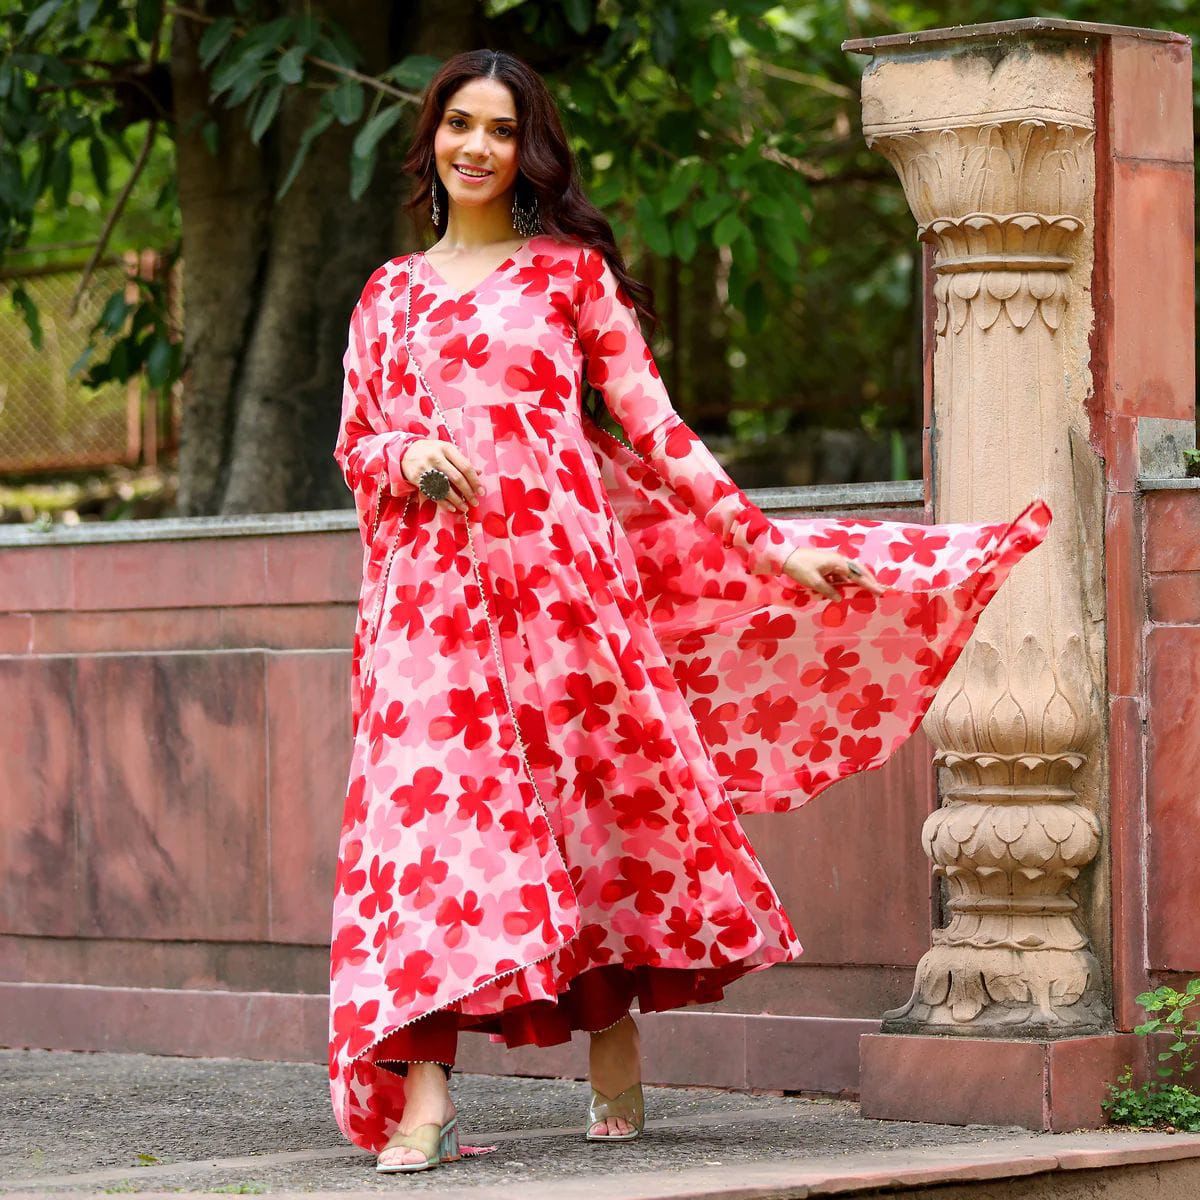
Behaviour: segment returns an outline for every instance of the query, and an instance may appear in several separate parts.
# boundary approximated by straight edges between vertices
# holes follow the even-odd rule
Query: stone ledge
[[[243,515],[223,517],[192,517],[120,522],[87,522],[71,526],[55,525],[44,531],[26,525],[0,526],[0,548],[172,540],[224,537],[322,533],[357,529],[357,514],[352,508],[306,512]],[[766,512],[783,514],[790,511],[837,510],[919,505],[923,501],[924,485],[922,480],[909,480],[792,487],[746,489],[746,495]]]
[[[975,41],[1000,37],[1037,34],[1082,39],[1095,35],[1110,37],[1130,37],[1142,40],[1190,44],[1189,36],[1173,31],[1111,24],[1033,17],[994,22],[944,27],[919,32],[882,35],[871,38],[848,39],[840,45],[847,52],[865,53],[900,48],[931,46],[939,43]]]

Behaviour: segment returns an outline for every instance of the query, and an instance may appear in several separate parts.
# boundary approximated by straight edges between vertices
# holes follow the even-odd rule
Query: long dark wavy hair
[[[445,230],[449,205],[445,187],[437,176],[434,155],[434,139],[450,98],[460,87],[478,78],[494,78],[506,86],[514,97],[518,127],[518,168],[515,189],[519,202],[526,207],[535,196],[542,233],[574,240],[602,252],[620,285],[633,304],[640,320],[648,321],[650,338],[659,326],[652,288],[630,275],[608,220],[587,198],[580,185],[577,165],[567,141],[558,109],[541,76],[521,59],[502,51],[483,49],[459,53],[444,63],[431,80],[423,96],[403,168],[414,180],[411,194],[404,206],[419,228],[430,227],[439,238]],[[432,221],[431,190],[437,187],[441,222]],[[590,414],[599,421],[603,410],[598,396],[591,396]]]

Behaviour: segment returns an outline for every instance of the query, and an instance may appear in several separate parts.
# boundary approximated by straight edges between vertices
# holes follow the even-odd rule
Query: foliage
[[[1192,979],[1183,992],[1167,986],[1136,996],[1137,1003],[1148,1013],[1165,1013],[1160,1017],[1153,1017],[1134,1028],[1134,1032],[1142,1036],[1168,1031],[1173,1038],[1167,1048],[1157,1054],[1156,1080],[1150,1080],[1137,1087],[1132,1086],[1132,1067],[1127,1065],[1115,1084],[1108,1084],[1109,1095],[1101,1103],[1111,1122],[1142,1126],[1161,1124],[1188,1131],[1200,1131],[1200,1096],[1183,1084],[1165,1082],[1175,1076],[1186,1075],[1195,1069],[1193,1038],[1200,1033],[1200,1018],[1187,1025],[1188,1010],[1200,999],[1200,979]]]

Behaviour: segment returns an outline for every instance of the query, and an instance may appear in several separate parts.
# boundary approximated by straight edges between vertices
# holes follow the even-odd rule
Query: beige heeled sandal
[[[377,1157],[376,1170],[381,1173],[403,1173],[427,1170],[446,1162],[457,1161],[461,1156],[456,1115],[443,1126],[433,1123],[422,1124],[409,1134],[397,1136],[392,1140],[392,1144],[380,1151]],[[388,1162],[383,1158],[389,1151],[402,1148],[413,1149],[425,1155],[425,1161],[405,1162]]]
[[[633,1140],[641,1136],[644,1128],[644,1099],[641,1081],[627,1088],[615,1097],[609,1097],[592,1088],[585,1139],[592,1142],[621,1142]],[[633,1126],[630,1132],[622,1134],[593,1134],[592,1127],[597,1123],[610,1118],[622,1118]]]

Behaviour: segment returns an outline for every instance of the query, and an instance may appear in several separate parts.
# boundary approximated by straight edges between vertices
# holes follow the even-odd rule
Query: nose
[[[482,127],[476,126],[469,132],[464,145],[464,149],[474,154],[481,154],[485,152],[486,146],[486,139]]]

